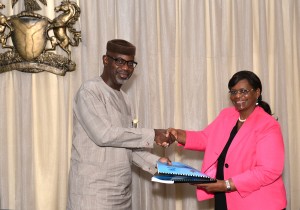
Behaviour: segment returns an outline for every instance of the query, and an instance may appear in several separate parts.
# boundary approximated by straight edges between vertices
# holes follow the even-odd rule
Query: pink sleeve
[[[186,131],[186,143],[184,147],[185,149],[194,150],[202,151],[205,150],[207,142],[207,138],[204,133],[203,131]]]
[[[225,109],[227,110],[224,110],[214,119],[212,123],[211,123],[202,130],[200,131],[186,131],[186,143],[184,148],[186,149],[193,150],[203,151],[206,149],[209,136],[216,136],[214,135],[215,133],[216,127],[221,125],[221,123],[226,115],[227,112],[231,110],[229,109]]]

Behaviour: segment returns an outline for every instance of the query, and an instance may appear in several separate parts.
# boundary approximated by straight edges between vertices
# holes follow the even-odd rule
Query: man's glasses
[[[138,63],[134,61],[130,60],[131,61],[127,61],[123,59],[118,57],[118,58],[113,57],[109,55],[105,55],[108,57],[112,59],[113,61],[114,59],[115,64],[118,66],[124,66],[126,63],[129,68],[134,68],[136,67]]]
[[[248,89],[240,89],[238,90],[230,90],[229,92],[230,96],[236,96],[238,94],[242,95],[240,96],[244,96],[248,95],[249,92],[255,89],[246,90]]]

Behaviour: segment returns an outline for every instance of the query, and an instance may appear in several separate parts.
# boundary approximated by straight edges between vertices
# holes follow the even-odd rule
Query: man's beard
[[[123,85],[127,82],[129,78],[125,79],[122,79],[116,78],[116,82],[117,80],[118,84]]]
[[[131,74],[125,73],[127,76],[126,78],[121,78],[120,75],[121,74],[125,72],[125,71],[118,69],[116,71],[116,80],[118,83],[118,84],[122,85],[126,83],[129,79],[131,77],[132,73]]]

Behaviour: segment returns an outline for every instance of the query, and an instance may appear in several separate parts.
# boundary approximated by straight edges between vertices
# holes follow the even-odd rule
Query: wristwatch
[[[225,180],[226,188],[227,191],[231,191],[231,188],[229,180]]]

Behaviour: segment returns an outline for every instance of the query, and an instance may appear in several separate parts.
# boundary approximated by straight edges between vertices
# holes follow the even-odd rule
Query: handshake
[[[182,144],[185,143],[185,131],[177,129],[171,128],[167,129],[154,129],[155,134],[155,138],[154,141],[155,141],[157,145],[159,145],[163,147],[168,147],[168,146],[176,141]]]

